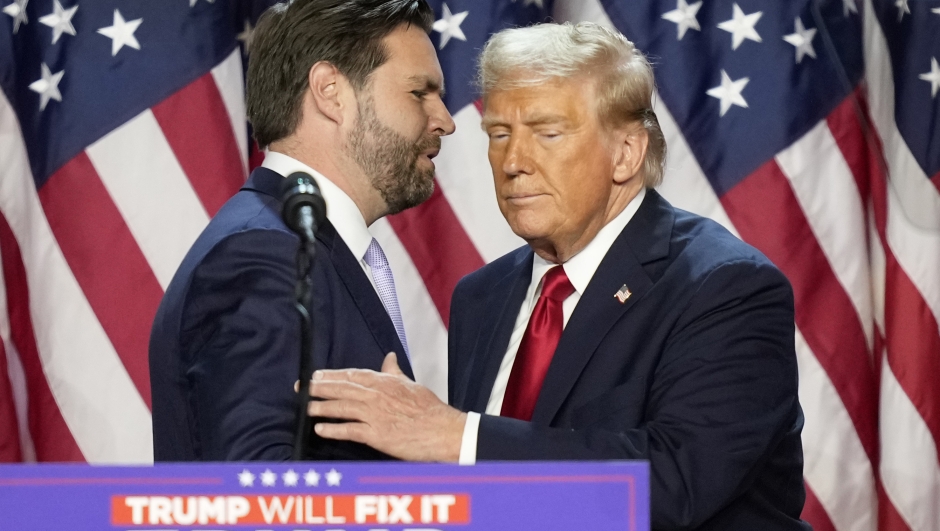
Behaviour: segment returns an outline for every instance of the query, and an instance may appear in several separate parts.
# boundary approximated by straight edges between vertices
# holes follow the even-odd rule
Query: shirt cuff
[[[458,461],[459,465],[475,465],[476,461],[478,434],[481,415],[475,412],[468,412],[462,438],[461,446]]]

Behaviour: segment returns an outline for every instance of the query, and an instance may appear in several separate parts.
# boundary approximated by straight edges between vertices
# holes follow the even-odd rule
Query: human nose
[[[516,176],[522,174],[532,174],[532,162],[526,141],[519,135],[514,135],[509,140],[503,162],[503,172],[509,176]]]
[[[442,136],[446,136],[452,134],[456,128],[454,121],[442,99],[438,99],[435,103],[429,114],[429,128],[431,132]]]

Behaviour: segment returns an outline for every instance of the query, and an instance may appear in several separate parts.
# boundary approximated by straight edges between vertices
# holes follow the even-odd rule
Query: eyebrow
[[[545,113],[543,114],[537,114],[527,118],[523,123],[524,125],[533,126],[551,124],[566,123],[568,122],[568,118],[560,114]],[[506,126],[510,125],[507,121],[496,118],[484,118],[482,121],[482,125],[484,129],[496,126]]]
[[[439,92],[441,97],[444,97],[446,92],[443,83],[439,83],[430,77],[422,75],[409,76],[408,81],[416,84],[423,85],[423,88],[431,92]]]

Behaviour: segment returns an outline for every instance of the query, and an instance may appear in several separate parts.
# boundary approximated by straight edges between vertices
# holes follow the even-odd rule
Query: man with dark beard
[[[434,158],[440,149],[441,136],[453,133],[454,124],[442,101],[443,76],[428,35],[434,14],[424,0],[296,0],[275,6],[262,16],[255,31],[247,81],[247,109],[257,142],[268,149],[263,166],[255,170],[242,190],[221,209],[188,253],[168,289],[156,317],[149,346],[155,461],[285,460],[292,456],[295,392],[300,355],[300,328],[294,305],[295,259],[299,239],[281,222],[278,196],[283,177],[302,170],[316,178],[328,207],[328,221],[319,229],[314,277],[314,368],[381,368],[386,352],[398,352],[401,371],[413,378],[393,277],[384,253],[367,228],[376,220],[424,202],[433,192]],[[310,459],[365,459],[386,457],[364,445],[316,439],[306,451]]]

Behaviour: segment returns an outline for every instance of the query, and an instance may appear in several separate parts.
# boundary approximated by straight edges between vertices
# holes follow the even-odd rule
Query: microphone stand
[[[313,314],[312,308],[313,292],[313,284],[312,273],[315,255],[315,240],[311,239],[306,241],[302,240],[296,256],[297,278],[295,293],[295,307],[300,318],[301,329],[300,372],[298,390],[296,429],[295,433],[292,460],[297,461],[303,460],[304,455],[310,436],[309,417],[307,411],[310,400],[310,383],[313,371],[312,364]],[[300,210],[306,210],[310,207],[304,207]]]
[[[314,265],[317,227],[326,221],[326,204],[313,177],[303,172],[294,172],[285,179],[281,187],[282,217],[287,227],[299,236],[300,242],[296,256],[297,280],[295,291],[295,308],[299,314],[301,329],[300,368],[296,408],[296,423],[292,459],[296,461],[303,460],[306,448],[310,437],[307,411],[310,400],[310,381],[312,377],[313,351],[313,282],[312,273]]]

